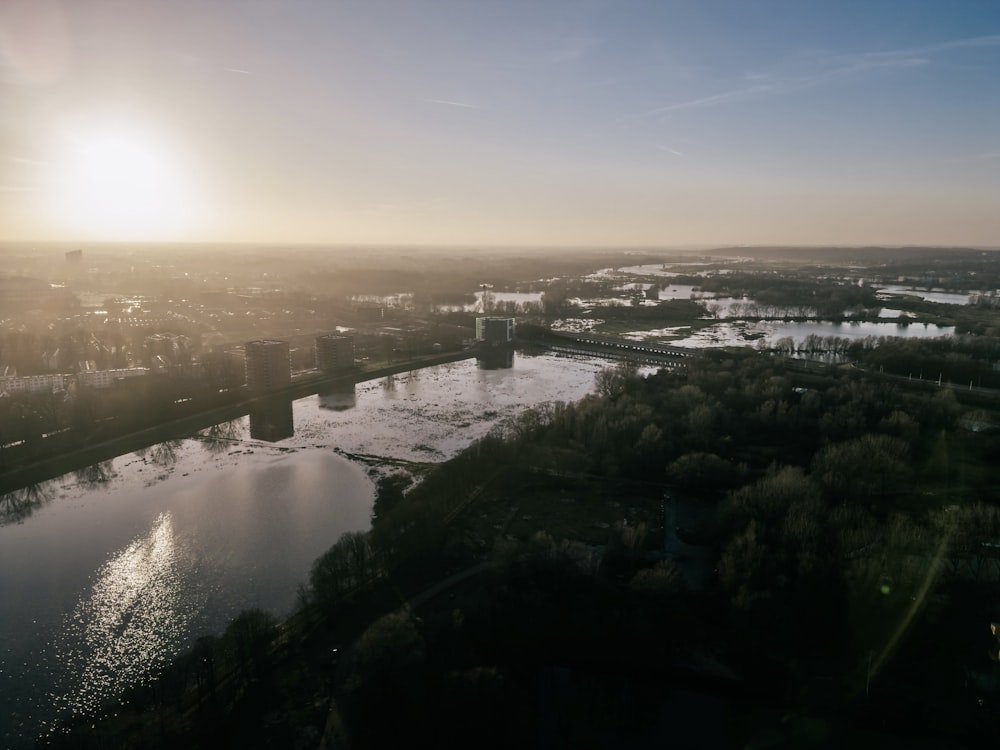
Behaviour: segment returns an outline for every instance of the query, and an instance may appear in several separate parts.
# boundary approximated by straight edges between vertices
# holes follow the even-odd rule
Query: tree
[[[713,445],[717,440],[719,432],[717,425],[720,414],[720,409],[715,401],[708,403],[699,403],[689,411],[685,420],[690,444],[705,448]]]
[[[636,592],[658,596],[667,596],[675,594],[683,590],[683,582],[681,570],[673,560],[664,560],[657,563],[654,567],[642,569],[634,575],[629,584],[630,588]]]
[[[723,551],[718,567],[720,580],[726,590],[734,596],[741,588],[766,589],[773,579],[770,573],[770,563],[773,558],[768,547],[764,542],[766,528],[756,520],[752,520],[743,531],[734,536]]]
[[[667,479],[681,489],[693,492],[708,490],[716,491],[730,488],[739,477],[739,471],[733,464],[713,453],[695,451],[684,454],[667,466]]]
[[[403,501],[405,491],[413,482],[408,475],[401,473],[395,473],[391,475],[380,477],[376,485],[376,493],[373,516],[378,519],[389,513]]]
[[[730,494],[725,503],[723,514],[729,521],[731,528],[742,529],[753,519],[770,524],[780,524],[793,504],[819,497],[819,489],[812,479],[806,476],[801,467],[780,467],[772,466],[767,476],[751,485],[745,486]]]
[[[891,492],[897,491],[909,473],[908,461],[909,448],[903,440],[886,435],[868,433],[857,439],[831,445],[824,448],[812,460],[812,473],[827,490],[832,497],[843,502],[869,500],[875,498],[883,499]]]
[[[268,650],[277,632],[277,620],[270,612],[254,608],[243,611],[226,629],[223,639],[236,666],[245,677],[258,676],[266,670],[268,663]]]
[[[595,390],[599,395],[609,398],[615,398],[624,392],[630,381],[636,380],[638,376],[638,369],[635,363],[624,361],[614,367],[601,369],[595,377]]]
[[[993,581],[1000,569],[1000,509],[994,506],[981,503],[965,506],[951,506],[936,513],[930,521],[936,532],[935,536],[947,544],[946,555],[956,575],[961,570],[966,576],[978,581],[987,578]]]
[[[424,663],[425,643],[408,610],[399,610],[380,618],[370,625],[358,641],[354,656],[353,670],[347,682],[349,694],[347,704],[348,727],[355,747],[381,747],[396,746],[414,730],[409,722],[424,720],[431,707],[427,705],[428,680],[421,678],[421,669]],[[392,706],[392,721],[386,721],[386,706]]]
[[[541,300],[542,309],[545,315],[558,315],[566,302],[567,292],[565,284],[553,283],[547,290],[542,293]]]
[[[897,409],[893,411],[886,417],[882,419],[879,425],[879,431],[899,438],[912,446],[916,444],[920,434],[920,424],[905,411]]]
[[[199,695],[210,695],[215,691],[217,677],[216,666],[216,659],[219,648],[218,639],[214,636],[208,635],[198,639],[190,653],[191,670],[194,675]]]
[[[350,594],[367,586],[380,574],[381,570],[379,559],[371,545],[369,535],[365,532],[347,532],[326,552],[314,562],[310,575],[310,584],[318,602],[331,604]]]

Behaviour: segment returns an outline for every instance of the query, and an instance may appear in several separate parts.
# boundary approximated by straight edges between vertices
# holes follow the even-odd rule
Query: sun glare
[[[84,136],[76,135],[65,142],[52,162],[54,191],[52,207],[57,221],[82,236],[98,239],[174,239],[193,229],[194,219],[190,185],[186,185],[177,161],[162,144],[137,132],[108,130]]]

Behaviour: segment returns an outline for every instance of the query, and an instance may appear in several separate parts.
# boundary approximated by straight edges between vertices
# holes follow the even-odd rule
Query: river
[[[269,405],[239,419],[125,455],[0,498],[0,720],[3,747],[28,747],[62,715],[91,712],[124,688],[151,680],[158,666],[204,634],[218,633],[242,610],[256,606],[284,616],[294,608],[298,586],[306,581],[312,562],[345,532],[369,528],[373,497],[372,470],[341,454],[377,456],[390,461],[439,462],[453,456],[499,423],[542,401],[576,401],[592,389],[596,373],[608,364],[599,359],[517,354],[486,369],[472,359],[357,384],[354,388]]]

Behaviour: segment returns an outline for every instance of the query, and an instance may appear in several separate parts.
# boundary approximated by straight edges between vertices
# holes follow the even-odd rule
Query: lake
[[[548,401],[576,401],[592,390],[595,375],[608,364],[602,360],[546,354],[517,356],[485,370],[469,359],[260,408],[245,417],[108,461],[5,497],[0,507],[8,511],[0,530],[0,732],[5,747],[27,747],[61,715],[91,711],[124,688],[151,679],[157,666],[205,634],[218,633],[242,610],[256,606],[284,616],[294,607],[298,585],[306,581],[312,562],[344,533],[369,528],[374,489],[371,471],[342,454],[436,463],[455,455],[493,427],[533,405]]]

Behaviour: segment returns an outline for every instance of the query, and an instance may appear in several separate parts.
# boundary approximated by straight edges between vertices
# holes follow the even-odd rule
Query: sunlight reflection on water
[[[147,682],[173,653],[187,632],[193,613],[198,611],[197,588],[187,584],[193,570],[191,556],[178,542],[170,512],[160,513],[148,534],[134,540],[98,569],[92,588],[83,594],[65,621],[56,645],[58,660],[65,670],[53,699],[59,710],[79,714],[95,711],[102,702],[129,687]]]

